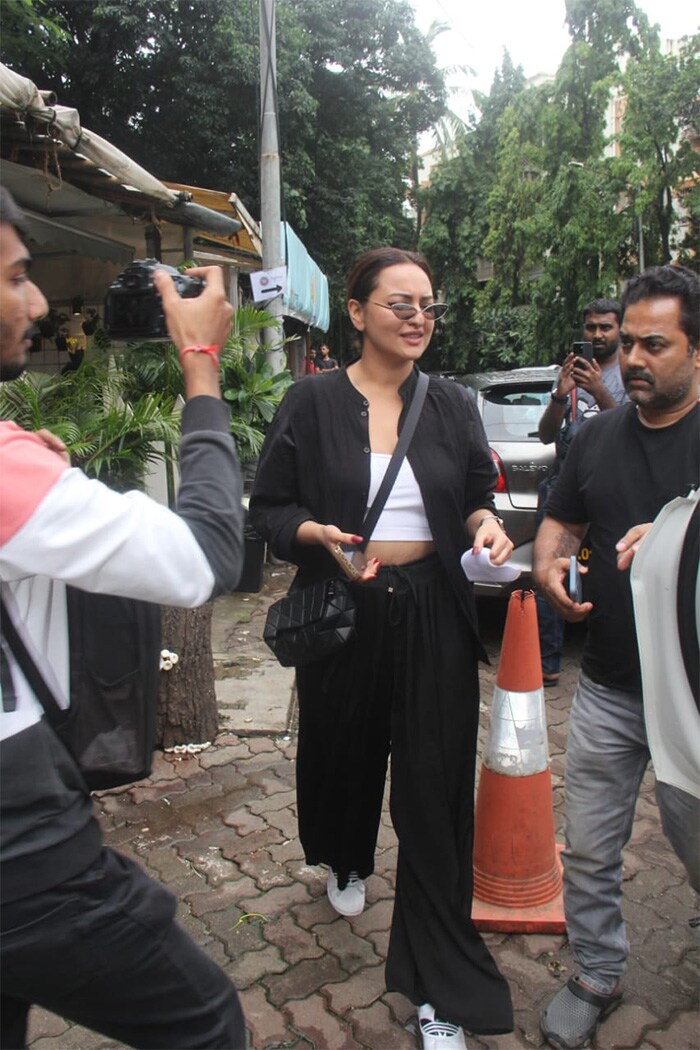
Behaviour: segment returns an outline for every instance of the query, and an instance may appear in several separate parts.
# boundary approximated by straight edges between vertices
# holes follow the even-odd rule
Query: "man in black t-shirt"
[[[630,281],[623,298],[620,359],[623,381],[631,403],[591,419],[574,438],[550,498],[535,542],[534,581],[557,611],[570,622],[588,619],[588,634],[570,717],[565,770],[566,846],[564,853],[564,899],[568,937],[581,972],[555,995],[541,1018],[542,1031],[552,1046],[572,1048],[586,1046],[599,1024],[621,1001],[619,987],[630,951],[621,914],[622,850],[631,834],[636,797],[649,759],[629,569],[639,545],[662,506],[700,483],[700,284],[696,275],[680,266],[655,267]],[[700,891],[699,802],[671,785],[656,783],[663,828],[686,867],[693,889]],[[585,578],[585,602],[571,601],[564,587],[570,560],[589,529],[592,551]]]
[[[337,360],[331,357],[329,347],[323,343],[319,349],[319,351],[316,362],[316,371],[319,373],[338,370],[339,366]]]

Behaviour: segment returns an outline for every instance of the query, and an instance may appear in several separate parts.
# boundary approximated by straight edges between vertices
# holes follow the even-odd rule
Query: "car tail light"
[[[508,487],[502,461],[496,452],[492,449],[489,449],[493,461],[497,468],[498,472],[498,476],[496,484],[493,491],[496,493],[508,493]]]

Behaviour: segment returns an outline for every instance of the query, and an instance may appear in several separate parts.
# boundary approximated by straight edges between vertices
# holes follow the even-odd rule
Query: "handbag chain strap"
[[[376,496],[370,508],[367,509],[363,523],[363,542],[350,549],[364,551],[375,528],[398,473],[411,441],[423,406],[429,382],[428,375],[419,371],[416,385],[404,425],[401,430],[396,448],[391,458]]]

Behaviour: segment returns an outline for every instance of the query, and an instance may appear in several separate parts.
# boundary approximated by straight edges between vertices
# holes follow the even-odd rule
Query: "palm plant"
[[[159,392],[144,393],[134,400],[125,399],[126,377],[123,371],[113,368],[107,355],[98,352],[87,356],[78,370],[62,375],[27,373],[18,380],[0,387],[0,418],[12,420],[28,430],[47,428],[59,436],[67,445],[73,464],[80,467],[90,476],[101,478],[120,490],[142,487],[147,466],[164,456],[163,448],[174,448],[179,431],[178,418],[172,395]]]
[[[260,333],[273,323],[270,314],[247,304],[236,311],[231,334],[221,353],[221,382],[223,397],[231,404],[231,432],[235,439],[240,460],[243,464],[258,456],[269,423],[285,391],[292,381],[290,373],[285,370],[276,374],[268,363],[264,349],[259,342]],[[124,396],[129,399],[137,398],[145,392],[166,391],[174,397],[184,392],[182,377],[175,348],[171,344],[144,343],[128,346],[117,360],[117,367],[125,373]]]

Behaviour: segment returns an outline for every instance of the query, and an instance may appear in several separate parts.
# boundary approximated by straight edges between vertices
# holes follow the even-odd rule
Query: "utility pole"
[[[281,184],[277,108],[276,71],[276,31],[275,0],[259,0],[260,38],[260,178],[261,218],[263,253],[263,270],[269,270],[285,264],[281,241]],[[283,338],[282,317],[282,297],[278,295],[266,304],[266,308],[275,320],[275,325],[264,330],[268,361],[276,373],[284,368],[284,356],[280,346]]]

